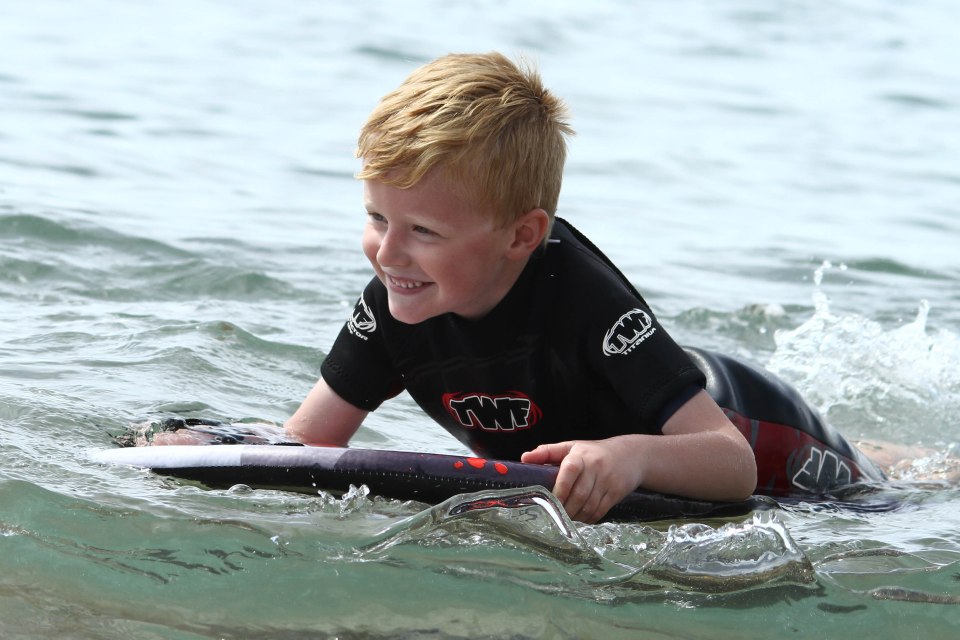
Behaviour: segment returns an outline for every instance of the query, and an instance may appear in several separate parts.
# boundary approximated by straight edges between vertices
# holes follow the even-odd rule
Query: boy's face
[[[445,313],[454,313],[468,319],[477,319],[485,315],[505,296],[516,280],[526,261],[518,260],[510,248],[514,243],[513,225],[497,228],[491,213],[475,209],[459,191],[450,187],[438,172],[433,171],[411,188],[400,189],[372,179],[364,182],[364,199],[369,218],[363,236],[363,250],[388,292],[389,309],[392,316],[401,322],[414,324]]]

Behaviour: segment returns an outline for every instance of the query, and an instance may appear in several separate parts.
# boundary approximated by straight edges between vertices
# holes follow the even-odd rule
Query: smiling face
[[[453,313],[468,319],[479,319],[488,313],[505,296],[519,276],[534,245],[528,249],[522,239],[518,240],[518,223],[497,227],[492,212],[478,211],[435,170],[412,187],[402,189],[374,180],[364,181],[364,199],[369,218],[363,236],[363,250],[388,292],[389,310],[394,318],[410,325],[447,313]]]

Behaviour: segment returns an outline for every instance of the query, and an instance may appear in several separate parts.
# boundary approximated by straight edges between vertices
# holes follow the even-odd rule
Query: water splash
[[[911,482],[924,481],[940,481],[955,484],[960,476],[960,443],[953,442],[942,449],[916,458],[903,460],[895,465],[888,474],[892,480]]]
[[[893,329],[885,329],[880,323],[856,314],[839,315],[831,311],[829,299],[821,287],[825,273],[835,267],[829,262],[825,262],[814,274],[814,315],[795,329],[775,332],[776,350],[767,365],[770,370],[788,380],[833,423],[845,430],[852,429],[857,435],[915,442],[918,422],[922,423],[924,435],[931,442],[956,439],[956,414],[960,408],[960,336],[945,330],[927,332],[929,303],[921,299],[915,320]]]
[[[792,538],[783,524],[765,514],[756,514],[752,520],[737,524],[729,523],[717,529],[701,524],[689,524],[670,527],[664,546],[644,569],[649,574],[693,590],[711,592],[727,592],[786,582],[803,584],[814,582],[814,571],[811,564]]]
[[[728,594],[761,587],[808,585],[815,580],[812,566],[774,514],[763,513],[741,523],[729,523],[716,529],[704,524],[673,525],[665,532],[643,525],[576,525],[549,491],[540,487],[463,494],[391,526],[374,541],[357,551],[357,560],[417,566],[425,570],[521,584],[542,591],[603,601],[668,596],[672,594]]]

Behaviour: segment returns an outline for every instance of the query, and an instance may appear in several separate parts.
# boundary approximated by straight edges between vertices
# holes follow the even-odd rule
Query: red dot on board
[[[482,458],[468,458],[467,461],[471,466],[475,468],[480,469],[484,467],[487,461]]]
[[[459,469],[463,468],[464,464],[463,462],[458,460],[453,463],[453,467],[456,469]]]
[[[506,475],[509,469],[506,465],[502,463],[498,462],[494,464],[495,471],[502,475]]]

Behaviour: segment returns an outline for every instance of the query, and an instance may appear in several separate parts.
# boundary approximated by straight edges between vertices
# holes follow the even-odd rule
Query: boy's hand
[[[713,501],[743,500],[755,490],[757,481],[756,462],[751,446],[706,392],[702,391],[685,403],[664,425],[662,435],[630,434],[594,441],[572,441],[542,445],[522,455],[521,462],[561,465],[553,491],[572,518],[590,523],[599,520],[613,506],[638,487],[666,494]]]
[[[640,466],[628,440],[631,436],[619,436],[599,441],[571,441],[542,445],[521,455],[521,462],[536,464],[559,464],[560,468],[553,490],[554,495],[558,498],[571,518],[587,523],[597,522],[615,505],[640,485]]]
[[[154,434],[152,440],[146,444],[153,446],[188,445],[210,445],[216,443],[216,437],[212,434],[185,429],[181,429],[173,432],[162,432]]]

